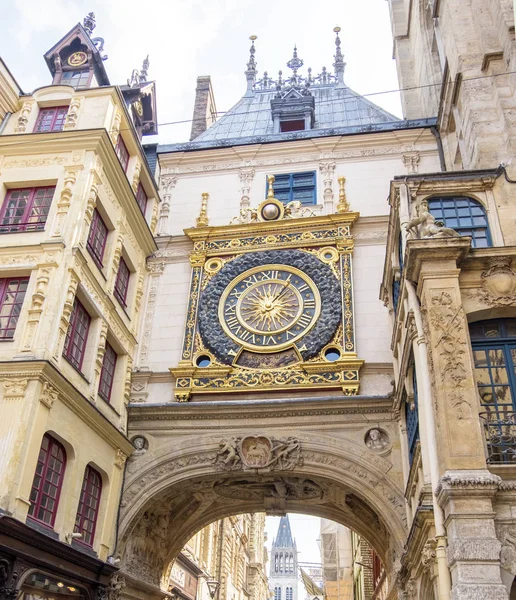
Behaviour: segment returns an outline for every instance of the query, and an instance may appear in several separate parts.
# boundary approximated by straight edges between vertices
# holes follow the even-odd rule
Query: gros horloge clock
[[[301,250],[290,249],[253,252],[240,256],[228,263],[212,278],[200,298],[198,322],[200,335],[207,348],[224,364],[238,364],[249,367],[270,365],[274,361],[278,366],[312,358],[333,338],[342,318],[339,282],[328,265],[312,254]],[[270,355],[279,353],[276,361],[270,359]],[[265,362],[264,355],[269,355],[269,360]]]
[[[285,205],[272,197],[270,184],[268,198],[256,209],[242,209],[240,216],[227,226],[209,227],[206,211],[208,194],[204,194],[197,226],[184,231],[194,244],[190,259],[192,269],[184,339],[179,364],[170,370],[175,379],[174,394],[177,401],[189,401],[194,394],[208,394],[337,389],[348,395],[357,394],[359,386],[359,370],[363,362],[357,358],[355,350],[351,258],[353,247],[351,227],[359,214],[350,212],[347,204],[340,202],[337,214],[318,216],[295,202]]]

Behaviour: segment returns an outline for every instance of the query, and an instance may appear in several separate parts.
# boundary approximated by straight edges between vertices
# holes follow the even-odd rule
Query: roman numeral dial
[[[251,350],[262,352],[274,352],[291,346],[303,337],[315,324],[320,313],[321,303],[319,292],[313,281],[300,269],[283,265],[267,265],[253,268],[236,277],[227,287],[221,297],[219,305],[219,319],[226,334],[239,344]]]

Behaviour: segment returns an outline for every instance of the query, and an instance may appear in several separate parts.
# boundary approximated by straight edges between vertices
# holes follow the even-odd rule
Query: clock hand
[[[290,275],[289,275],[281,291],[277,296],[272,299],[272,302],[276,302],[278,300],[285,294],[287,290],[290,285],[290,280],[292,276]]]

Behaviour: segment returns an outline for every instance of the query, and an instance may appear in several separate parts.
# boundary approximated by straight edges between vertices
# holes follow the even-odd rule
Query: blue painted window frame
[[[486,210],[484,206],[477,200],[467,196],[435,196],[427,199],[429,209],[432,215],[439,221],[443,222],[445,226],[456,230],[460,235],[472,237],[472,247],[481,248],[492,246],[492,242]]]
[[[495,412],[503,416],[503,410],[516,411],[516,319],[505,319],[495,319],[476,322],[470,324],[470,334],[473,353],[475,371],[479,368],[477,352],[485,351],[487,360],[486,365],[490,383],[476,384],[479,392],[482,410],[486,412]],[[496,393],[497,388],[508,388],[512,403],[499,403],[500,395]],[[497,382],[493,377],[493,371],[504,367],[507,374],[507,383]],[[487,326],[492,331],[495,325],[500,333],[499,337],[478,335],[474,332],[480,328],[484,331]],[[499,359],[503,359],[503,363],[493,364],[491,357],[487,353],[491,351],[499,351],[498,355]],[[487,396],[482,391],[490,388],[493,392],[494,402],[485,402],[481,401]],[[509,334],[509,327],[514,331],[514,335]]]
[[[415,367],[413,364],[412,369],[413,397],[414,399],[414,407],[412,410],[410,407],[407,396],[406,391],[404,392],[405,410],[405,415],[407,434],[409,457],[409,464],[412,465],[417,442],[420,440],[419,431],[419,421],[418,398],[417,377]]]
[[[275,175],[274,190],[274,196],[279,200],[285,204],[298,199],[304,205],[313,205],[317,203],[316,192],[316,171],[310,171],[308,172],[292,173]],[[268,180],[266,183],[266,197],[268,193]]]

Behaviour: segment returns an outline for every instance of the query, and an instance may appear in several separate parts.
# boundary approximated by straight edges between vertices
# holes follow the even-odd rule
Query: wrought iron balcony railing
[[[483,424],[486,438],[487,452],[487,463],[516,464],[516,411],[506,411],[501,409],[497,411],[479,413]]]

